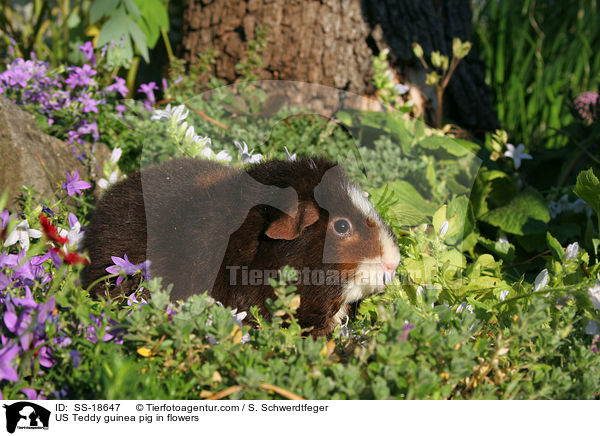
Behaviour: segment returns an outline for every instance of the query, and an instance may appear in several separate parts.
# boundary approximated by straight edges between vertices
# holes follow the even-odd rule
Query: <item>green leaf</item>
[[[550,249],[554,258],[558,261],[562,261],[564,251],[558,240],[552,236],[550,232],[547,232],[546,235],[547,242]]]
[[[543,233],[546,229],[546,225],[550,220],[550,216],[546,205],[540,194],[534,189],[529,187],[514,198],[505,206],[492,210],[481,217],[480,220],[498,227],[506,232],[518,235],[535,234]]]
[[[445,240],[446,243],[452,245],[458,243],[471,233],[472,233],[475,227],[475,218],[472,206],[469,200],[465,195],[454,199],[449,203],[446,215],[450,220],[449,230]]]
[[[427,149],[436,150],[441,148],[450,154],[458,157],[465,156],[470,150],[459,143],[455,141],[451,138],[443,136],[430,136],[418,142],[420,146]]]
[[[146,37],[144,33],[136,23],[130,20],[129,28],[131,36],[134,42],[136,47],[145,61],[149,64],[149,58],[148,47],[146,43]]]
[[[169,30],[169,19],[166,7],[164,5],[160,0],[134,0],[140,9],[141,16],[137,23],[146,36],[146,40],[147,46],[151,48],[155,46],[160,36],[160,29]]]
[[[97,43],[97,47],[100,47],[113,41],[117,46],[120,42],[122,35],[128,35],[128,26],[131,21],[121,6],[104,24],[101,28]]]
[[[139,20],[141,16],[140,10],[136,4],[133,0],[123,0],[128,13],[128,15],[130,15],[133,20]]]
[[[159,28],[163,28],[168,31],[170,27],[168,13],[167,9],[162,1],[158,0],[134,0],[140,10],[143,19],[151,23],[155,23]]]
[[[89,11],[89,19],[91,24],[95,23],[101,19],[106,16],[110,16],[114,11],[120,0],[95,0],[92,4]]]
[[[589,169],[578,174],[576,185],[573,192],[590,206],[591,206],[598,215],[600,215],[600,181],[592,169]]]
[[[373,201],[376,204],[389,195],[392,203],[389,205],[385,214],[392,220],[395,225],[414,226],[427,221],[427,218],[431,216],[436,209],[434,205],[428,203],[410,183],[403,181],[396,181],[387,184],[383,187],[378,189],[373,192]]]

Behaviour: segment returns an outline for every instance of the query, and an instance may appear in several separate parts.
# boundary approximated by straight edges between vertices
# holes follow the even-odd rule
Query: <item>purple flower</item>
[[[170,303],[169,303],[165,311],[168,318],[171,319],[176,313],[177,312],[174,306]]]
[[[94,99],[90,97],[90,95],[86,93],[82,93],[82,94],[83,95],[76,100],[83,104],[82,105],[83,112],[86,113],[93,112],[98,113],[98,109],[97,106],[99,103],[99,101]]]
[[[7,225],[9,221],[10,216],[8,210],[7,211],[6,209],[1,212],[0,213],[0,230],[3,230]]]
[[[111,85],[106,88],[106,92],[113,92],[121,94],[122,97],[125,98],[127,97],[129,90],[126,85],[126,81],[123,79],[117,76],[113,76],[114,80],[115,78],[115,83]]]
[[[94,141],[98,141],[100,137],[99,135],[97,123],[98,122],[94,121],[90,123],[85,122],[77,129],[76,134],[78,138],[86,136],[91,134]],[[77,142],[81,142],[79,138]]]
[[[88,189],[92,186],[89,182],[85,181],[80,181],[79,178],[80,177],[77,168],[72,176],[66,171],[67,177],[67,182],[62,185],[61,187],[66,190],[70,197],[76,193],[82,195],[81,189]]]
[[[146,99],[144,102],[144,106],[146,110],[151,111],[153,110],[153,106],[155,103],[155,98],[154,91],[159,89],[155,82],[150,82],[147,84],[142,84],[137,92],[141,92],[146,94]]]
[[[43,396],[43,392],[41,390],[38,394],[34,389],[30,388],[24,388],[26,389],[21,389],[21,392],[24,393],[29,400],[45,400],[46,398],[47,397]]]
[[[108,318],[108,324],[105,328],[103,338],[102,336],[102,341],[107,342],[113,340],[115,344],[123,344],[122,334],[124,330],[121,328],[115,327],[119,324],[110,318]],[[105,315],[103,311],[101,317],[97,317],[93,315],[89,315],[92,322],[89,326],[84,329],[86,339],[95,344],[97,341],[100,328],[101,329]]]
[[[43,212],[49,215],[54,216],[55,214],[52,210],[45,205],[44,204],[42,208],[42,212]]]
[[[79,352],[76,350],[71,350],[69,353],[70,356],[74,367],[77,368],[81,363],[82,359]]]
[[[401,333],[398,338],[401,341],[406,341],[410,332],[415,326],[416,325],[410,324],[407,320],[404,325]]]
[[[162,78],[162,82],[163,92],[167,92],[168,87],[168,83],[166,79],[167,78]]]
[[[78,86],[85,87],[89,86],[92,81],[92,76],[96,75],[96,70],[92,69],[87,63],[82,68],[78,67],[71,67],[69,77],[64,81],[73,89]]]
[[[115,108],[116,108],[118,115],[121,118],[123,118],[123,113],[126,109],[126,107],[125,106],[121,104],[117,104]]]
[[[18,351],[18,347],[14,345],[9,346],[1,348],[0,351],[0,380],[4,380],[3,379],[14,382],[18,381],[18,375],[16,371],[12,366],[12,363]]]
[[[131,307],[135,305],[143,305],[147,304],[147,303],[144,298],[140,298],[140,302],[136,297],[136,291],[128,296],[128,298],[127,305]],[[139,291],[143,291],[143,286],[142,288],[141,287]]]
[[[96,59],[95,57],[93,44],[89,41],[88,41],[83,45],[78,47],[79,50],[81,50],[85,57],[87,61],[92,63],[93,66],[96,66]]]
[[[111,256],[114,265],[107,267],[105,270],[111,274],[120,274],[121,270],[125,275],[134,275],[137,271],[141,271],[144,277],[147,281],[150,277],[149,271],[150,261],[146,261],[136,265],[132,264],[129,260],[126,253],[123,259],[115,256]],[[116,285],[119,286],[122,282],[124,278],[121,274],[117,280]]]

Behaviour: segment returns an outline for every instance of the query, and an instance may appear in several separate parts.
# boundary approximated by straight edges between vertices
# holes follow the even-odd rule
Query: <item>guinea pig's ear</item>
[[[297,238],[305,228],[316,222],[319,218],[319,212],[315,205],[311,202],[302,201],[298,206],[296,215],[293,217],[285,213],[280,217],[270,223],[265,233],[269,238],[274,239],[292,240]]]

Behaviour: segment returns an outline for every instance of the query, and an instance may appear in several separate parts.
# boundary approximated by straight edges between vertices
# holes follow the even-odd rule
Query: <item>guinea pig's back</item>
[[[189,211],[206,209],[208,193],[213,185],[218,184],[235,174],[235,170],[212,161],[184,159],[176,159],[133,174],[109,189],[98,202],[86,234],[83,245],[90,257],[90,265],[85,269],[83,277],[85,286],[106,274],[105,268],[113,264],[111,256],[123,257],[126,253],[131,263],[140,263],[149,258],[153,263],[150,268],[153,275],[165,277],[167,283],[176,281],[173,277],[181,272],[182,262],[178,255],[184,251],[189,237]],[[95,286],[93,293],[103,292],[103,285]],[[120,293],[122,289],[116,289],[113,294]],[[180,261],[173,266],[175,259]]]

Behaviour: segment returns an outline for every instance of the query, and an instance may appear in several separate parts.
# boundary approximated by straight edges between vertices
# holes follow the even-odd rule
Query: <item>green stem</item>
[[[161,28],[161,33],[169,59],[169,63],[173,62],[174,56],[170,42],[166,30],[163,28]]]
[[[117,273],[113,273],[115,274],[110,274],[99,278],[93,282],[86,288],[86,292],[89,293],[91,289],[99,283],[106,280],[112,278],[117,277],[121,274]]]
[[[134,94],[135,80],[136,77],[139,64],[139,56],[135,56],[132,61],[131,66],[127,74],[127,86],[129,90],[129,98],[133,98]]]

